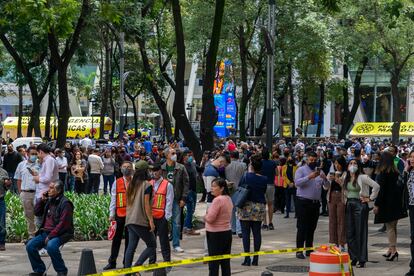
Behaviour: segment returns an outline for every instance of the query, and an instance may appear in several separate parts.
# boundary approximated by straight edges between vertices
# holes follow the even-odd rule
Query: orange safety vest
[[[285,187],[284,184],[284,180],[282,174],[282,166],[277,166],[277,170],[278,172],[276,176],[275,174],[274,185],[277,187]]]
[[[127,204],[126,195],[126,190],[127,186],[125,182],[123,177],[121,177],[116,180],[116,215],[119,217],[126,217],[126,208]]]
[[[169,184],[168,180],[164,179],[163,179],[160,184],[157,191],[154,191],[153,201],[152,208],[152,212],[153,218],[158,219],[162,219],[165,215],[166,199],[168,184]],[[156,181],[152,180],[150,182],[153,187],[154,187],[155,182]]]

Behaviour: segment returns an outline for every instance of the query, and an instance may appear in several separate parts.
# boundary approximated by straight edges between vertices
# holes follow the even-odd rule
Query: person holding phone
[[[308,152],[307,157],[306,164],[298,168],[295,174],[294,182],[297,189],[296,193],[297,197],[296,205],[297,227],[296,246],[297,248],[308,247],[313,247],[314,233],[316,229],[319,217],[319,213],[322,185],[327,182],[327,177],[321,170],[317,168],[317,154],[314,152]],[[297,252],[295,256],[299,259],[305,259],[303,252]],[[305,256],[310,256],[311,251],[307,251]]]

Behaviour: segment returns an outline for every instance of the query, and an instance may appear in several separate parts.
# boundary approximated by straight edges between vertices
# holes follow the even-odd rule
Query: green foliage
[[[68,192],[64,194],[74,203],[74,214],[75,240],[101,240],[106,239],[107,235],[109,212],[110,197],[95,194],[87,195],[79,195]],[[7,193],[5,198],[7,211],[6,219],[7,235],[7,240],[10,242],[19,242],[24,239],[28,238],[26,222],[23,211],[23,207],[19,197],[11,193]]]

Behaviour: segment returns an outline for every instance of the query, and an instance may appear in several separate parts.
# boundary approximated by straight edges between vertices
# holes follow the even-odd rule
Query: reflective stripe
[[[123,205],[123,193],[119,193],[118,196],[119,194],[119,207],[121,207],[122,209]]]
[[[341,267],[339,263],[337,264],[325,264],[315,263],[311,262],[309,272],[329,273],[338,273],[338,275],[342,275],[341,271]],[[345,272],[349,272],[349,268],[347,264],[344,264],[344,270]]]

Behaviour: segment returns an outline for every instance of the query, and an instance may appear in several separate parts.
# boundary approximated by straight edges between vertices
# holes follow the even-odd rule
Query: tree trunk
[[[323,118],[324,116],[324,112],[325,96],[324,98],[325,90],[325,85],[324,81],[322,81],[319,86],[320,90],[320,97],[318,115],[318,119],[317,128],[316,137],[320,137],[321,135]]]
[[[296,127],[295,118],[295,112],[294,93],[292,79],[292,73],[293,73],[292,69],[292,65],[289,61],[288,66],[288,86],[289,96],[290,102],[289,100],[290,106],[290,115],[291,127],[291,131],[292,139],[295,135],[295,125]]]
[[[169,117],[167,109],[166,104],[161,96],[158,91],[158,87],[154,77],[154,73],[150,65],[148,56],[146,48],[145,41],[141,38],[137,36],[137,41],[139,45],[143,64],[144,70],[147,76],[147,79],[149,86],[150,91],[153,96],[156,103],[161,113],[166,134],[168,141],[172,136],[172,128],[171,121]]]
[[[342,105],[343,110],[342,115],[343,113],[341,124],[343,125],[345,120],[349,115],[349,96],[348,85],[349,71],[347,63],[347,58],[345,58],[345,62],[343,65],[343,80],[344,84],[342,92],[343,96],[343,100]]]
[[[215,133],[213,129],[217,121],[217,116],[214,101],[213,91],[214,85],[214,80],[216,68],[217,55],[220,38],[225,2],[225,0],[216,0],[215,7],[214,19],[208,52],[207,51],[206,64],[206,69],[203,78],[202,110],[200,124],[200,138],[203,150],[212,150],[214,147],[214,139]]]
[[[173,113],[176,123],[176,127],[178,127],[182,134],[188,147],[192,150],[197,161],[201,160],[202,156],[200,145],[197,137],[192,128],[185,111],[184,89],[185,67],[186,60],[185,51],[184,32],[182,24],[182,20],[179,0],[172,0],[172,6],[173,14],[176,43],[177,57],[175,80],[176,88],[173,109]]]
[[[399,91],[398,90],[398,85],[400,81],[400,71],[396,68],[395,71],[391,73],[391,77],[390,81],[391,85],[391,93],[393,102],[392,107],[393,107],[392,120],[390,120],[394,122],[392,129],[392,140],[393,144],[398,145],[399,141],[399,135],[401,119],[401,112],[400,108],[401,108]]]
[[[17,137],[22,137],[22,125],[21,127],[23,112],[23,87],[20,83],[19,85],[18,90],[18,96],[19,100],[18,107],[18,120],[17,133]]]
[[[40,101],[38,97],[33,98],[32,96],[32,110],[30,116],[30,118],[27,130],[27,137],[32,137],[33,135],[33,129],[35,137],[42,137],[42,134],[40,128]]]
[[[112,119],[111,131],[109,137],[111,140],[112,138],[113,140],[116,127],[116,112],[113,96],[114,98],[113,89],[113,83],[114,71],[112,67],[111,70],[110,86],[109,93],[109,103],[111,111],[111,121]],[[113,58],[114,54],[114,47],[111,47],[111,58]]]
[[[363,57],[359,65],[355,78],[353,85],[353,104],[348,117],[345,118],[340,132],[338,136],[339,139],[345,139],[348,132],[353,123],[354,118],[360,104],[361,99],[360,98],[360,92],[359,88],[361,83],[362,75],[368,62],[368,57]]]
[[[68,93],[67,82],[67,66],[60,66],[58,69],[58,79],[59,101],[59,113],[58,118],[59,116],[58,132],[56,146],[60,148],[64,146],[67,136],[68,125],[68,121],[70,116],[70,110]]]
[[[108,112],[108,106],[109,90],[111,90],[111,79],[112,75],[111,70],[111,44],[109,40],[109,35],[108,33],[106,38],[105,36],[104,46],[105,50],[105,71],[104,69],[105,75],[105,84],[102,95],[101,100],[101,101],[100,124],[100,126],[99,124],[100,130],[99,139],[103,139],[104,135],[105,117]],[[101,77],[102,79],[102,74]]]

